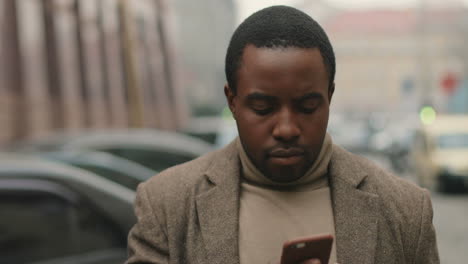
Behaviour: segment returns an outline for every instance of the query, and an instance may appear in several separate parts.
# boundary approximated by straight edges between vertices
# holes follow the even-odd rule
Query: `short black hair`
[[[258,48],[264,47],[271,48],[285,48],[289,47],[308,48],[318,48],[322,56],[323,60],[329,79],[329,87],[333,84],[336,70],[334,52],[331,44],[323,28],[311,17],[300,10],[287,6],[272,6],[256,12],[243,21],[234,32],[229,44],[225,60],[225,72],[228,84],[233,93],[237,94],[237,72],[241,65],[241,61],[244,49],[249,43]]]

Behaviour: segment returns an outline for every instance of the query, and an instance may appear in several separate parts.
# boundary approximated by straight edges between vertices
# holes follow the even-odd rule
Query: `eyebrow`
[[[304,101],[310,99],[321,99],[323,98],[322,94],[313,92],[312,93],[308,93],[299,97],[294,99],[294,101],[299,102]]]
[[[251,101],[252,100],[260,100],[271,101],[276,100],[276,97],[257,92],[255,92],[248,95],[247,96],[247,100]],[[312,92],[311,92],[294,99],[293,100],[297,102],[306,101],[304,100],[313,99],[322,99],[323,97],[320,93]]]
[[[275,97],[273,96],[268,95],[261,93],[255,92],[248,95],[247,96],[247,100],[275,100]]]

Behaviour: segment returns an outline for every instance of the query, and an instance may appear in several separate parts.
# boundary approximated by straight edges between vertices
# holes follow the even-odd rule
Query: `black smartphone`
[[[330,233],[325,235],[320,235],[300,238],[284,242],[283,249],[281,259],[281,264],[296,264],[302,261],[310,259],[319,259],[322,264],[328,264],[333,243],[334,238]]]

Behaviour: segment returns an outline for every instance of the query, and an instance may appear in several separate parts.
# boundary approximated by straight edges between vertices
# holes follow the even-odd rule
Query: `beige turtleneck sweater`
[[[279,264],[283,242],[297,238],[321,234],[335,234],[334,223],[330,191],[328,184],[327,171],[332,152],[332,144],[331,137],[327,134],[318,158],[304,176],[293,182],[285,183],[277,183],[265,177],[252,163],[245,152],[239,139],[237,139],[237,147],[240,154],[242,169],[242,177],[240,198],[239,241],[240,264]],[[334,241],[329,263],[336,263],[336,249]]]

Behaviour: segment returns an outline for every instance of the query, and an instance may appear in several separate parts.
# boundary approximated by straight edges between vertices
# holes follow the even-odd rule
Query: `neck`
[[[239,154],[242,167],[243,178],[244,180],[253,184],[278,188],[285,188],[305,186],[313,186],[316,188],[324,187],[328,185],[327,177],[328,167],[332,152],[332,141],[330,136],[327,132],[321,150],[317,158],[308,170],[302,177],[290,182],[275,182],[267,177],[257,169],[248,156],[245,151],[239,138],[236,139],[236,144]]]

